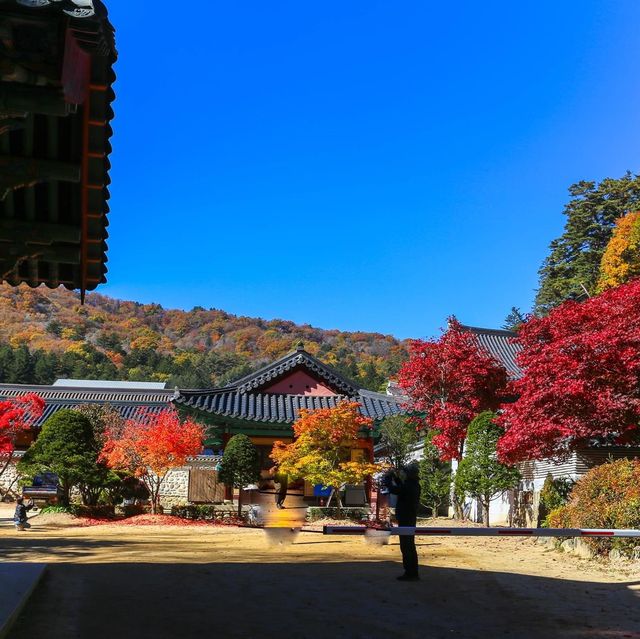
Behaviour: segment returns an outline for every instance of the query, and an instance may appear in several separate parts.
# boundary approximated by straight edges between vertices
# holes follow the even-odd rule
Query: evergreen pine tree
[[[640,208],[640,176],[629,172],[620,179],[607,178],[598,183],[591,181],[582,181],[569,187],[569,192],[572,198],[565,207],[564,213],[567,218],[563,234],[550,243],[550,253],[540,269],[540,283],[535,302],[535,312],[543,315],[569,298],[578,298],[587,294],[592,295],[596,292],[602,256],[611,237],[616,220],[629,212]]]
[[[520,474],[517,468],[500,463],[497,457],[496,449],[498,440],[504,431],[494,421],[496,414],[490,411],[485,411],[477,416],[468,427],[467,438],[463,457],[458,466],[455,478],[456,490],[470,495],[481,502],[483,513],[483,521],[485,526],[489,526],[489,512],[490,502],[497,496],[508,490],[516,487],[520,478]]]

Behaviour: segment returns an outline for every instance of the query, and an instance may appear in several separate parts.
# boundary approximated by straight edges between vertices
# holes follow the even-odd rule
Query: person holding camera
[[[29,526],[27,512],[35,506],[33,499],[30,499],[25,506],[23,497],[18,497],[16,501],[16,507],[14,515],[14,523],[17,530],[24,530],[31,527]]]
[[[391,493],[397,495],[397,501],[395,511],[396,519],[399,526],[415,527],[417,522],[417,514],[420,496],[419,469],[417,463],[410,463],[401,473],[393,473],[389,478],[388,486]],[[418,558],[414,535],[400,535],[400,546],[403,560],[404,574],[398,577],[399,581],[419,581],[418,566]]]

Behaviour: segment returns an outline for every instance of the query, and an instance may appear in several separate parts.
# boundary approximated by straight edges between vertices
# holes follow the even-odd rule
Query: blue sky
[[[640,169],[640,83],[638,77],[640,4],[637,0],[538,2],[322,2],[191,2],[109,0],[110,16],[117,30],[118,62],[113,146],[108,281],[98,292],[173,308],[214,307],[242,315],[287,319],[330,329],[378,331],[403,338],[433,336],[451,313],[467,324],[499,328],[513,304],[529,310],[537,283],[537,271],[550,241],[561,232],[568,185],[582,179],[598,179]]]

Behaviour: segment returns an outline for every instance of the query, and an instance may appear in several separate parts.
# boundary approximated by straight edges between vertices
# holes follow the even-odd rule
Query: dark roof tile
[[[230,389],[224,392],[214,391],[209,401],[202,401],[203,397],[202,392],[194,391],[177,391],[173,401],[177,404],[201,410],[225,417],[257,422],[292,423],[298,418],[300,409],[314,410],[334,407],[342,401],[355,401],[360,403],[362,415],[375,420],[381,419],[389,415],[404,413],[405,411],[402,404],[390,396],[363,390],[352,396],[341,395],[321,396],[251,393],[241,392],[235,389]]]
[[[523,372],[517,362],[517,355],[521,351],[521,347],[517,340],[517,333],[512,331],[495,329],[489,329],[467,326],[462,325],[463,330],[470,332],[474,334],[480,346],[490,354],[495,359],[505,367],[509,375],[513,380],[522,377]]]

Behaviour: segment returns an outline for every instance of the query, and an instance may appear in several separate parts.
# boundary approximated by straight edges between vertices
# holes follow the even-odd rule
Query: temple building
[[[389,395],[370,391],[362,388],[313,356],[300,344],[297,349],[263,368],[224,387],[207,390],[177,390],[173,400],[180,409],[193,415],[197,421],[211,425],[214,438],[210,445],[223,448],[230,437],[239,433],[247,434],[258,449],[264,472],[274,464],[269,458],[275,440],[286,442],[293,440],[292,424],[298,418],[300,409],[310,410],[335,407],[341,401],[359,402],[361,413],[376,423],[388,416],[404,412],[402,401]],[[353,457],[362,456],[372,461],[375,428],[362,434],[357,450],[352,451]],[[364,493],[354,487],[346,493],[346,505],[350,505],[350,494],[357,501],[362,501]],[[313,498],[315,488],[306,482],[304,489],[305,497]]]
[[[363,389],[306,351],[300,344],[297,349],[263,368],[224,387],[204,390],[169,390],[161,383],[108,381],[100,380],[58,380],[55,384],[47,386],[0,384],[0,400],[36,392],[45,402],[44,413],[18,445],[18,457],[30,445],[46,419],[62,408],[72,409],[85,404],[107,404],[118,410],[124,418],[134,418],[141,410],[147,414],[175,407],[184,414],[189,414],[198,422],[209,427],[201,454],[191,460],[188,465],[170,473],[161,492],[161,501],[166,506],[184,502],[211,503],[233,498],[232,494],[218,483],[216,467],[230,437],[238,433],[247,434],[258,449],[264,472],[273,465],[269,455],[276,440],[291,441],[293,436],[292,426],[302,408],[315,409],[332,407],[345,400],[358,402],[363,415],[377,423],[385,417],[404,412],[402,401],[389,395]],[[374,429],[364,431],[356,449],[352,451],[353,458],[362,457],[373,460]],[[364,487],[347,487],[344,505],[360,504],[368,498]],[[314,487],[307,484],[304,488],[308,502],[314,501]],[[14,472],[3,475],[1,489],[16,478]]]
[[[110,143],[114,76],[113,67],[116,57],[113,28],[109,22],[106,9],[100,0],[0,0],[0,280],[16,285],[24,282],[33,287],[43,284],[80,290],[82,296],[106,280],[106,253]]]

